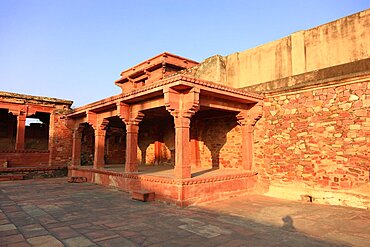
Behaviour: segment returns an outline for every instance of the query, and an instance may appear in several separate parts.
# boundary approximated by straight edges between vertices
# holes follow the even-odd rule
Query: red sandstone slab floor
[[[370,211],[359,209],[319,205],[281,200],[261,196],[237,197],[183,209],[157,202],[145,203],[131,200],[129,194],[110,188],[88,183],[70,184],[63,179],[53,179],[0,182],[0,246],[224,246],[367,246],[370,241]]]

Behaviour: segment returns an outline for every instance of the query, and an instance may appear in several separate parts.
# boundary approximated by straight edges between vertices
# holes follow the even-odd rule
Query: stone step
[[[7,181],[18,180],[22,180],[24,179],[24,175],[20,174],[8,174],[6,175],[0,175],[0,181]]]
[[[140,190],[136,191],[133,191],[132,194],[132,199],[140,201],[147,202],[154,201],[155,197],[155,192],[144,190]]]

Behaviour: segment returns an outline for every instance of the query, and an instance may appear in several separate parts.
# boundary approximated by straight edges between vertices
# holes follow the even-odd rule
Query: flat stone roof
[[[262,95],[255,93],[248,92],[244,90],[235,88],[220,84],[188,76],[180,75],[176,75],[145,86],[136,90],[127,93],[115,95],[77,108],[72,111],[69,115],[70,116],[80,113],[84,111],[89,110],[113,103],[119,100],[131,100],[137,97],[157,91],[163,89],[164,86],[169,86],[177,82],[182,82],[182,84],[186,83],[190,86],[196,86],[203,90],[209,91],[214,93],[218,95],[226,95],[236,97],[236,98],[251,99],[258,101],[263,99]]]
[[[21,99],[28,100],[33,100],[38,101],[51,103],[58,104],[62,104],[69,105],[69,106],[73,104],[73,101],[69,100],[55,98],[40,96],[29,95],[16,93],[1,91],[0,92],[0,97],[11,98]]]

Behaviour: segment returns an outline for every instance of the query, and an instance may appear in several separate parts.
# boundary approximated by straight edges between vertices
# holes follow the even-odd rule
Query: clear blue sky
[[[75,100],[75,107],[119,93],[120,89],[114,85],[114,80],[118,78],[121,71],[162,52],[166,51],[198,61],[216,54],[225,55],[244,50],[278,39],[296,31],[310,28],[370,8],[370,0],[282,0],[278,1],[214,0],[96,0],[0,0],[0,91],[7,91]]]

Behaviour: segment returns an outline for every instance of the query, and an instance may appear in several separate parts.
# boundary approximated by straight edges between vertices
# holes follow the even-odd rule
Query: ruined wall
[[[49,165],[49,156],[50,152],[46,150],[46,151],[24,150],[13,151],[7,150],[9,151],[1,151],[0,154],[0,160],[1,164],[4,160],[8,161],[5,163],[7,163],[6,167],[14,168],[21,167],[40,167],[40,166],[44,167]]]
[[[208,59],[194,67],[181,72],[199,78],[216,82],[235,87],[240,88],[299,74],[368,58],[370,54],[370,10],[366,10],[359,13],[348,16],[326,24],[310,29],[294,33],[289,36],[283,38],[245,51],[234,53],[224,57],[220,56],[215,56]]]
[[[56,106],[56,108],[53,112],[50,117],[49,144],[49,148],[50,156],[49,161],[50,165],[55,166],[62,165],[66,165],[71,163],[72,153],[72,142],[73,142],[72,138],[73,134],[71,129],[68,128],[66,114],[69,113],[70,109],[64,106]]]
[[[25,149],[30,150],[48,150],[49,128],[48,124],[31,123],[30,126],[26,126],[25,137]]]
[[[369,179],[370,161],[370,74],[343,79],[335,79],[311,86],[303,84],[300,88],[280,90],[266,93],[264,104],[264,113],[262,119],[257,123],[255,133],[255,159],[256,167],[259,171],[260,192],[267,195],[296,200],[311,198],[314,202],[361,207],[365,208],[370,206],[370,186]]]
[[[3,133],[1,143],[8,143],[8,145],[3,145],[0,149],[0,157],[7,167],[32,167],[68,165],[71,159],[72,143],[72,131],[67,127],[66,114],[69,113],[72,101],[58,99],[38,96],[27,95],[5,92],[0,92],[0,113],[2,122],[0,128],[0,133]],[[40,120],[44,124],[32,123],[28,126],[23,123],[18,126],[17,114],[31,119],[35,118]],[[22,130],[26,131],[24,138],[19,138],[18,143],[21,145],[16,146],[16,132]],[[3,134],[8,131],[7,137]]]

